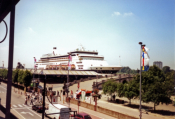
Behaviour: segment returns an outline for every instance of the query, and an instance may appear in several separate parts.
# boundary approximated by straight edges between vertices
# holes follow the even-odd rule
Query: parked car
[[[43,105],[40,103],[38,103],[32,106],[32,110],[34,110],[38,112],[42,112],[43,110]]]
[[[81,119],[92,119],[89,114],[82,112],[81,112],[76,115],[75,116],[76,118]]]

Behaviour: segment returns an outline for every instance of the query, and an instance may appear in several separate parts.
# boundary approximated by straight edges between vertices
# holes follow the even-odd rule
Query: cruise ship
[[[58,54],[57,52],[57,48],[55,47],[53,47],[53,52],[48,54],[44,54],[35,64],[35,65],[37,69],[51,70],[68,70],[68,66],[69,58],[68,60],[69,54],[70,54],[72,58],[72,61],[70,61],[71,69],[69,70],[87,71],[95,71],[99,73],[115,73],[121,69],[123,67],[119,66],[109,66],[107,62],[108,61],[105,61],[103,56],[98,55],[98,52],[94,50],[95,51],[86,51],[84,47],[81,46],[81,48],[77,48],[76,50],[66,53],[68,54],[62,55]]]

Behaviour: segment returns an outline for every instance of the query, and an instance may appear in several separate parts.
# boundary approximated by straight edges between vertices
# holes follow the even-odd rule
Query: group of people
[[[35,93],[30,94],[32,95],[26,95],[25,101],[25,105],[27,105],[27,101],[30,100],[30,106],[32,104],[33,106],[33,102],[37,102],[36,101],[40,103],[42,103],[42,96],[39,96],[38,92],[35,96]],[[34,94],[34,99],[33,97]]]

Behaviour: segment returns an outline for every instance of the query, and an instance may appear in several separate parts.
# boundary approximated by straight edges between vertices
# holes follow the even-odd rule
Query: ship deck
[[[32,73],[33,75],[33,73],[36,74],[43,75],[41,74],[46,75],[67,75],[68,74],[68,70],[36,70],[34,71],[33,69],[29,71]],[[80,75],[87,76],[91,76],[102,75],[94,71],[79,71],[75,70],[77,71],[73,70],[69,70],[69,75]]]

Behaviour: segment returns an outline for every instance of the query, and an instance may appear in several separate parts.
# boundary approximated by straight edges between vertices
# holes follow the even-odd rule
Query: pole
[[[34,85],[34,84],[35,83],[37,82],[35,82],[34,81],[34,76],[35,68],[35,56],[34,59],[34,65],[33,78],[33,87]],[[35,89],[35,87],[32,89],[34,90]],[[34,91],[34,92],[35,92],[36,91]]]
[[[78,114],[79,112],[79,98],[78,100]]]
[[[6,101],[6,114],[5,118],[8,119],[10,119],[10,112],[11,96],[11,91],[12,79],[12,75],[13,61],[13,57],[14,41],[14,36],[15,20],[15,7],[14,0],[12,0],[11,3],[11,7],[10,22],[10,27],[9,42],[9,52],[8,67],[8,82],[7,86]]]
[[[141,107],[142,109],[141,104],[141,74],[142,70],[141,69],[141,62],[142,50],[142,43],[139,44],[141,44],[140,55],[140,59],[139,57],[140,61],[140,104],[139,108],[140,112],[140,119],[142,118],[141,111]]]
[[[43,101],[43,106],[42,119],[44,119],[45,107],[45,97],[46,85],[46,73],[45,75],[44,84],[44,88]]]
[[[69,87],[69,71],[70,59],[71,55],[70,57],[71,54],[69,52],[68,59],[68,69],[67,82],[67,97],[68,99]],[[69,103],[69,109],[70,107],[70,101]]]

